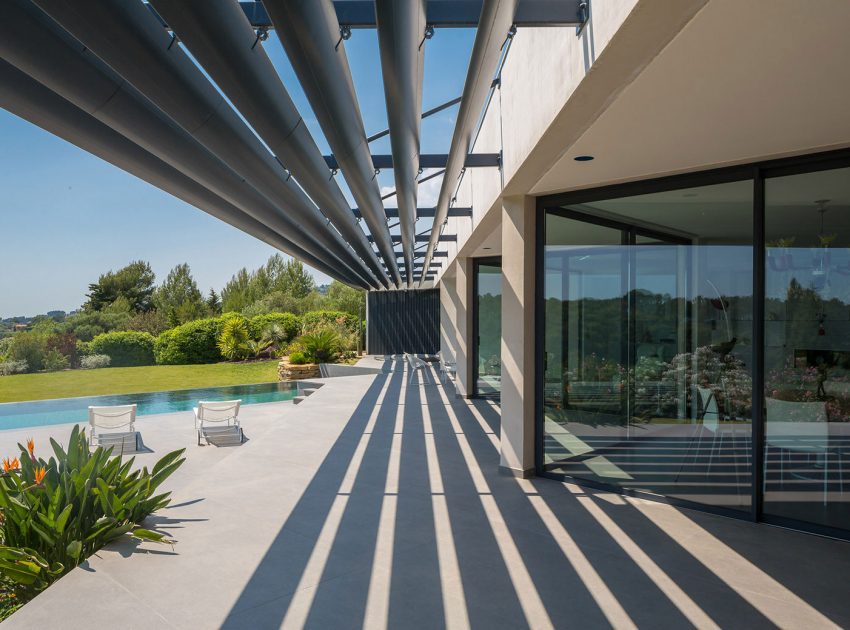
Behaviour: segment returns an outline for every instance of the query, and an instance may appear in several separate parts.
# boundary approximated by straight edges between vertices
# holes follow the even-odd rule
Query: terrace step
[[[307,396],[301,395],[293,397],[293,403],[297,405],[305,400]]]

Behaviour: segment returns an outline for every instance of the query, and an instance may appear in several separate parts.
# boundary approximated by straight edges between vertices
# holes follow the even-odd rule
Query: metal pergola
[[[521,26],[580,25],[587,21],[587,0],[221,0],[99,0],[3,0],[0,4],[0,106],[349,285],[370,289],[402,288],[433,279],[447,253],[438,249],[439,243],[457,239],[441,233],[448,216],[471,217],[471,209],[451,207],[462,174],[466,168],[500,168],[500,155],[470,152],[490,92],[498,87],[497,71],[508,39]],[[437,28],[477,28],[462,96],[422,113],[424,46]],[[357,28],[377,28],[389,129],[366,136],[344,43]],[[333,154],[323,156],[262,45],[274,27]],[[420,120],[453,106],[460,108],[447,154],[420,154]],[[417,185],[441,174],[443,178],[436,208],[417,208]],[[382,196],[376,177],[379,170],[392,168],[396,190]],[[372,155],[369,143],[389,135],[391,155]],[[340,171],[357,205],[352,209],[334,176]],[[416,221],[432,218],[430,229],[416,234]],[[385,199],[396,196],[398,208],[383,208]],[[441,171],[421,177],[425,168]]]

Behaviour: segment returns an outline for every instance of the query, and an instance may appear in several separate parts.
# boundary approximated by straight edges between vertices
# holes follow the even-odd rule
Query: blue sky
[[[160,281],[174,265],[188,261],[202,291],[219,290],[240,267],[256,268],[276,250],[0,108],[0,317],[38,314],[54,309],[71,310],[82,305],[87,287],[101,273],[139,259],[149,261]],[[423,110],[459,96],[462,90],[474,33],[467,29],[440,29],[426,45]],[[345,43],[368,135],[386,128],[386,113],[376,31],[355,30],[351,39]],[[278,40],[273,33],[264,45],[323,152],[330,151]],[[422,122],[422,153],[447,153],[456,114],[456,106]],[[420,188],[420,205],[434,205],[441,180],[437,177]],[[390,152],[389,141],[385,138],[370,145],[374,154]],[[387,191],[394,185],[391,169],[379,174],[379,182]],[[416,230],[422,232],[429,226],[421,221]],[[341,175],[337,176],[344,191],[349,194]],[[329,280],[316,271],[318,283]]]

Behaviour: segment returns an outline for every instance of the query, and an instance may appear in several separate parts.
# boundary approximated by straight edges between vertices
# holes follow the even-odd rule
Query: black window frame
[[[479,269],[480,265],[497,266],[497,264],[501,270],[502,260],[502,256],[473,257],[473,285],[472,289],[473,309],[472,333],[473,345],[472,378],[472,391],[470,398],[482,399],[483,398],[495,400],[500,398],[501,394],[501,390],[496,394],[480,394],[478,390],[479,370],[479,306],[478,302],[479,276]]]
[[[535,473],[539,476],[584,486],[754,522],[761,522],[839,539],[850,541],[850,531],[763,513],[764,360],[765,242],[765,181],[773,178],[850,167],[850,148],[724,167],[541,196],[536,199],[535,271],[535,378]],[[592,481],[544,470],[544,421],[543,416],[544,386],[543,372],[544,356],[544,260],[546,216],[550,211],[565,216],[584,215],[596,223],[617,226],[617,221],[571,210],[564,207],[619,198],[750,180],[753,186],[753,343],[752,494],[749,511],[713,506],[645,491]]]

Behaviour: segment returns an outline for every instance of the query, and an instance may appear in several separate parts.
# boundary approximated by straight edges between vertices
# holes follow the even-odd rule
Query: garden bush
[[[12,339],[8,354],[11,361],[26,361],[29,371],[37,371],[43,369],[43,361],[46,350],[46,336],[27,331],[23,331],[15,334]]]
[[[44,357],[43,364],[44,371],[58,371],[68,369],[70,366],[70,362],[68,358],[57,350],[54,349],[47,352]]]
[[[276,344],[281,344],[289,342],[299,334],[301,329],[301,320],[295,315],[291,313],[267,313],[252,317],[248,322],[248,331],[251,338],[255,340],[262,340],[271,326],[278,325],[282,333],[281,338],[273,340]]]
[[[289,364],[300,365],[306,364],[311,361],[303,351],[293,351],[289,356]]]
[[[26,360],[19,360],[15,361],[10,361],[0,362],[0,376],[4,376],[14,374],[23,373],[28,371],[28,365]]]
[[[157,337],[154,346],[155,359],[157,364],[202,364],[220,362],[223,358],[218,347],[218,340],[223,322],[223,318],[209,318],[192,321],[164,332]]]
[[[99,334],[90,343],[89,349],[92,354],[108,355],[111,360],[111,366],[116,367],[154,365],[154,347],[155,339],[150,333],[134,331],[116,331]]]
[[[357,334],[359,331],[359,322],[358,318],[350,314],[339,311],[334,311],[323,310],[305,313],[302,317],[302,332],[308,334],[313,332],[320,328],[331,325],[344,327],[350,333]]]
[[[233,316],[229,316],[224,318],[218,340],[218,348],[222,356],[229,360],[241,360],[247,357],[249,353],[249,348],[248,344],[249,338],[248,327],[244,318]]]
[[[2,537],[0,548],[0,587],[21,602],[27,601],[106,544],[122,536],[159,542],[166,540],[162,534],[138,527],[138,523],[155,511],[169,505],[169,493],[156,493],[157,489],[183,462],[183,449],[169,453],[157,462],[150,471],[146,468],[133,470],[134,459],[124,460],[101,446],[91,452],[84,432],[74,426],[66,451],[51,438],[53,454],[47,459],[35,456],[35,444],[30,440],[25,447],[19,444],[20,456],[3,460],[4,473],[0,478],[0,533]]]
[[[318,363],[333,363],[336,359],[336,354],[339,350],[339,345],[340,341],[339,336],[333,330],[325,329],[312,334],[306,334],[301,336],[299,340],[304,349],[305,354],[311,362]]]
[[[80,369],[96,369],[109,367],[111,363],[111,358],[107,355],[100,354],[98,355],[91,355],[83,356],[80,360]]]

